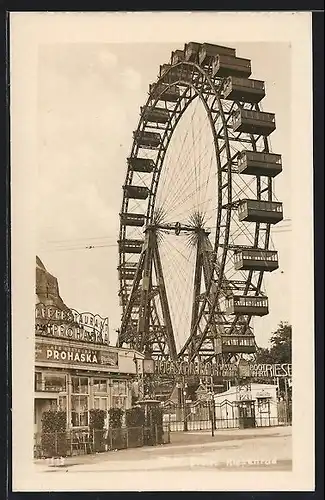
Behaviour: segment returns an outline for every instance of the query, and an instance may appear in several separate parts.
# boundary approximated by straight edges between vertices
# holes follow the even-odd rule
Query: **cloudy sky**
[[[61,295],[66,304],[80,311],[90,311],[109,317],[111,330],[118,328],[120,319],[117,272],[118,258],[117,245],[122,188],[126,171],[126,161],[132,145],[132,133],[139,119],[139,108],[146,101],[149,84],[156,80],[160,64],[168,62],[171,51],[183,46],[177,44],[60,44],[40,44],[38,55],[38,225],[38,254],[49,271],[58,277]],[[291,66],[290,44],[285,43],[235,43],[229,44],[236,48],[238,56],[252,59],[253,78],[266,80],[267,97],[263,101],[263,110],[276,113],[277,129],[271,136],[272,151],[283,155],[284,172],[275,181],[276,196],[284,205],[285,219],[291,219],[290,180],[291,164],[290,139],[290,83]],[[272,238],[275,246],[279,250],[280,270],[266,276],[265,283],[270,303],[270,315],[254,321],[257,342],[264,346],[280,321],[291,321],[290,298],[290,245],[291,239],[290,222],[277,226]],[[223,43],[216,39],[215,43]]]

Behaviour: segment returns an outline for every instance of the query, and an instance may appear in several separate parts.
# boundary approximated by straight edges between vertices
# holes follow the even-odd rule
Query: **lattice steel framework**
[[[236,57],[235,49],[191,42],[172,54],[170,63],[160,67],[160,74],[156,82],[150,86],[148,99],[142,108],[128,163],[120,217],[119,254],[120,299],[123,312],[117,346],[127,345],[160,359],[201,360],[227,361],[255,351],[254,337],[250,324],[252,316],[267,314],[267,298],[262,289],[263,273],[277,268],[277,253],[270,250],[270,227],[282,218],[282,204],[274,202],[272,187],[273,177],[281,171],[281,156],[270,154],[268,136],[275,128],[274,115],[261,112],[259,102],[265,94],[263,82],[250,79],[250,61]],[[177,312],[170,313],[181,291],[173,295],[169,290],[172,279],[168,274],[167,254],[160,249],[171,234],[174,239],[184,237],[196,257],[192,259],[191,284],[191,316],[184,341],[179,343],[174,319]],[[202,184],[207,185],[214,199],[211,205],[214,217],[211,231],[205,209]],[[172,161],[178,129],[190,113],[191,126],[183,131],[183,141]],[[183,194],[189,175],[193,177],[193,196],[200,192],[200,203],[194,203]],[[206,151],[197,153],[198,144],[209,137],[211,162],[201,160]],[[194,123],[196,102],[200,103],[202,122],[207,128],[202,133]],[[184,210],[173,208],[182,195]],[[242,259],[240,265],[234,266],[239,254]],[[189,143],[192,134],[192,147],[183,145]],[[176,245],[175,255],[182,253]],[[163,200],[164,190],[169,204]],[[175,282],[179,279],[175,268]],[[265,300],[257,302],[257,297]]]

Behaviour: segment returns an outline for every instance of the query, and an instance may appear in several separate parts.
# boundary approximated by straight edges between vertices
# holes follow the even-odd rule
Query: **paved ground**
[[[59,480],[60,476],[69,472],[69,477],[73,476],[77,482],[87,472],[132,473],[166,472],[225,471],[290,471],[292,467],[291,446],[291,427],[273,427],[273,428],[218,430],[213,438],[207,431],[189,432],[179,432],[171,433],[171,443],[167,445],[115,451],[93,455],[66,458],[64,467],[50,467],[45,459],[35,461],[36,472],[42,472],[53,475]]]

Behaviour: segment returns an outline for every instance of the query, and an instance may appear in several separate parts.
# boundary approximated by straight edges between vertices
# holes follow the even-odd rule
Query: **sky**
[[[38,186],[37,193],[38,235],[37,252],[47,269],[58,278],[61,296],[66,304],[79,311],[91,311],[109,318],[112,339],[114,343],[114,330],[119,327],[121,312],[118,300],[118,251],[117,244],[123,184],[126,172],[126,160],[132,147],[132,133],[139,121],[139,109],[147,99],[149,84],[155,81],[161,64],[168,62],[172,50],[183,47],[179,44],[126,44],[56,44],[40,44],[38,55]],[[284,219],[291,219],[291,158],[290,141],[291,91],[291,51],[289,43],[239,43],[235,41],[227,46],[236,47],[238,56],[252,59],[253,78],[265,80],[267,95],[263,101],[263,110],[276,113],[277,130],[271,136],[272,151],[282,154],[283,173],[275,179],[275,193],[278,200],[284,202]],[[257,343],[264,347],[280,321],[291,321],[291,235],[290,222],[277,226],[272,236],[273,242],[279,253],[280,270],[265,275],[264,283],[269,299],[270,315],[253,321]],[[222,40],[215,39],[215,43],[222,44]]]

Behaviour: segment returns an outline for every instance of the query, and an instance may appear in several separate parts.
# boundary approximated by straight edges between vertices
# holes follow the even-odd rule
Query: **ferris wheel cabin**
[[[161,137],[159,133],[144,131],[135,131],[133,134],[135,140],[139,146],[139,147],[151,149],[155,149],[159,147],[161,139]]]
[[[124,264],[118,267],[120,279],[128,280],[132,281],[134,279],[136,272],[137,266],[137,262],[125,262]]]
[[[168,109],[156,107],[151,107],[147,108],[141,107],[141,114],[143,115],[144,119],[150,122],[156,123],[160,123],[164,124],[168,122],[170,117]]]
[[[238,173],[243,174],[261,176],[274,177],[282,172],[282,157],[278,154],[258,152],[244,150],[239,153],[238,158]]]
[[[240,221],[249,222],[258,222],[263,223],[275,224],[283,220],[283,208],[281,202],[267,201],[246,199],[240,201],[238,208],[238,216]]]
[[[259,249],[253,248],[251,249],[241,249],[235,252],[234,257],[234,266],[236,270],[268,271],[271,272],[279,268],[278,259],[278,251]]]
[[[198,52],[198,56],[199,64],[204,65],[208,65],[212,63],[217,55],[223,55],[232,57],[236,57],[236,49],[231,48],[223,46],[206,43],[203,43],[200,47]]]
[[[233,76],[229,76],[225,82],[224,91],[224,98],[228,100],[239,101],[250,103],[257,103],[261,101],[265,96],[265,85],[263,81],[237,77]]]
[[[198,57],[198,53],[200,49],[201,45],[201,43],[193,42],[189,42],[189,43],[184,45],[184,49],[185,59],[187,61],[196,62]]]
[[[160,77],[167,75],[166,76],[165,81],[167,78],[170,84],[176,81],[181,80],[187,81],[191,80],[192,74],[192,68],[188,67],[184,67],[183,65],[172,67],[172,65],[170,64],[165,64],[160,66]]]
[[[144,225],[145,221],[145,217],[143,214],[133,213],[121,213],[120,216],[120,221],[122,225],[127,226],[137,227],[141,227]]]
[[[242,132],[252,134],[267,136],[271,134],[276,128],[275,119],[275,115],[276,114],[249,110],[241,108],[234,113],[233,118],[233,130],[236,132]]]
[[[175,50],[177,51],[173,51],[171,55],[171,63],[172,65],[177,64],[184,61],[185,59],[185,55],[183,50]]]
[[[119,240],[119,251],[122,253],[129,253],[140,254],[142,250],[143,242],[143,240],[127,239],[122,239],[124,240]]]
[[[268,298],[266,297],[246,296],[242,295],[242,296],[235,295],[227,299],[226,308],[226,314],[233,315],[241,315],[264,316],[269,313],[268,302]]]
[[[143,200],[147,199],[148,196],[150,191],[147,187],[143,186],[126,185],[124,186],[123,187],[125,192],[128,197],[129,198]]]
[[[154,83],[149,86],[149,91],[151,95],[155,98],[158,98],[158,100],[166,102],[177,102],[180,97],[180,89],[176,86],[168,86],[167,84],[159,83]]]
[[[152,159],[144,158],[140,158],[134,157],[136,158],[129,158],[127,159],[128,165],[131,171],[135,172],[148,173],[152,173],[155,167],[155,163]]]
[[[218,54],[215,58],[212,65],[212,76],[224,77],[233,76],[244,77],[248,78],[251,74],[251,61],[248,59],[241,58]]]
[[[228,336],[224,335],[222,337],[222,353],[244,353],[251,354],[256,352],[256,345],[254,335],[239,335],[233,334]]]

